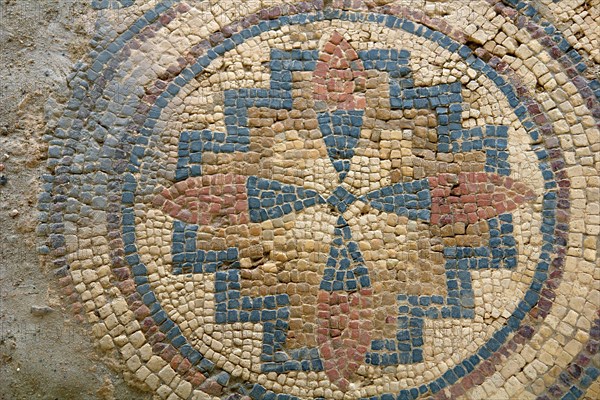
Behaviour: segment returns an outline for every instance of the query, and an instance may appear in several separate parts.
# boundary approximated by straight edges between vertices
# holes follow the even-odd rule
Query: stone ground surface
[[[527,1],[511,9],[511,1],[325,1],[325,7],[362,13],[375,10],[421,22],[467,46],[508,80],[527,109],[519,112],[482,72],[441,49],[445,42],[427,42],[414,33],[332,18],[318,21],[305,30],[292,26],[266,32],[223,55],[218,44],[244,26],[228,24],[246,17],[249,27],[293,11],[277,7],[280,1],[74,1],[0,0],[0,353],[0,399],[272,399],[280,392],[310,399],[411,398],[416,394],[401,389],[414,387],[438,398],[554,399],[599,397],[600,299],[599,244],[600,210],[600,106],[587,81],[600,79],[600,1]],[[453,250],[476,243],[484,248],[500,223],[503,256],[480,256],[481,267],[496,263],[496,270],[470,271],[469,277],[443,274]],[[119,50],[107,45],[161,2],[173,7],[156,18],[150,12],[148,27]],[[219,54],[203,74],[182,84],[177,75],[211,47]],[[549,219],[558,224],[548,277],[539,263]],[[534,14],[525,3],[535,6],[538,18],[551,23],[566,38],[556,46],[529,22]],[[477,127],[482,127],[500,161],[477,152]],[[416,86],[437,87],[413,102],[406,97],[414,79]],[[416,102],[450,102],[459,114],[433,110]],[[446,149],[439,125],[455,131],[456,149]],[[277,106],[288,97],[272,84],[293,86],[294,106]],[[518,326],[499,337],[500,350],[488,341],[495,331],[514,322]],[[558,215],[547,217],[553,198],[542,200],[546,189],[558,196]],[[473,374],[462,360],[474,353],[483,359]],[[269,196],[284,191],[292,205],[273,205]],[[159,117],[150,109],[171,82]],[[542,134],[540,139],[518,116],[526,112]],[[137,157],[144,166],[131,177],[124,170]],[[537,157],[546,150],[551,164],[540,173]],[[108,68],[93,66],[91,56],[108,63],[114,53],[120,54]],[[516,320],[512,314],[521,298],[528,314]],[[322,9],[323,2],[303,3],[304,13]],[[263,95],[242,95],[239,87],[264,89]],[[365,49],[394,48],[399,52],[365,53]],[[236,304],[238,299],[261,301],[261,306]],[[248,122],[224,117],[248,112]],[[127,181],[120,192],[106,180]],[[450,279],[463,290],[452,296]],[[280,324],[268,339],[269,322]],[[72,75],[78,59],[92,65],[82,66]],[[59,210],[65,190],[70,202]],[[335,275],[351,264],[351,274]],[[226,130],[223,141],[211,135]],[[223,258],[210,264],[209,253]],[[144,134],[153,147],[145,151]],[[409,67],[390,69],[385,63]],[[247,130],[251,145],[242,141]]]

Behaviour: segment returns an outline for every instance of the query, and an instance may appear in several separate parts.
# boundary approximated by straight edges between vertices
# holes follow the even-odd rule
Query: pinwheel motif
[[[415,87],[408,64],[410,54],[406,51],[379,49],[358,52],[336,31],[320,51],[271,51],[271,88],[229,90],[224,93],[226,132],[198,131],[181,133],[176,183],[155,198],[154,205],[175,218],[172,249],[174,274],[215,273],[215,323],[254,322],[263,325],[262,371],[325,370],[332,382],[345,390],[360,364],[390,365],[422,362],[424,318],[474,318],[474,300],[470,270],[489,268],[514,268],[517,262],[516,242],[512,235],[512,210],[536,197],[527,187],[511,179],[507,147],[508,127],[491,125],[464,130],[461,123],[462,101],[460,82],[427,87]],[[198,250],[196,245],[199,226],[235,226],[241,224],[260,223],[303,211],[315,206],[326,206],[336,218],[332,241],[320,284],[317,308],[317,346],[290,350],[286,349],[290,312],[290,297],[286,294],[255,297],[241,295],[242,280],[239,260],[244,249],[233,247],[216,250]],[[372,339],[371,305],[373,290],[369,269],[344,213],[357,203],[388,213],[442,228],[459,222],[467,225],[485,221],[489,228],[489,243],[479,246],[446,246],[443,251],[447,290],[445,295],[398,295],[397,333],[394,339]],[[410,181],[398,182],[359,194],[347,182],[365,118],[366,104],[364,90],[368,70],[384,71],[389,77],[390,107],[395,110],[424,109],[434,111],[438,121],[436,152],[457,153],[478,150],[487,155],[482,172],[443,173]],[[279,110],[292,110],[292,75],[293,71],[311,71],[318,128],[327,149],[327,156],[337,174],[337,186],[327,193],[267,178],[229,173],[202,175],[202,155],[207,152],[222,153],[247,152],[250,145],[248,110],[252,107],[264,107]]]

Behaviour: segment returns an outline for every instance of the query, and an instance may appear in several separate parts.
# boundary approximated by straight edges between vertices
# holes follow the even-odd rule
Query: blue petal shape
[[[317,117],[322,135],[326,145],[328,155],[334,167],[339,174],[340,182],[344,179],[350,168],[350,161],[354,154],[355,147],[358,143],[363,122],[364,110],[334,110],[336,111],[319,113]]]

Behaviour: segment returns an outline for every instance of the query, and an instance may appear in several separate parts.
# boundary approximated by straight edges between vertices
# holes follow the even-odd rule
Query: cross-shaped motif
[[[424,318],[474,318],[474,299],[470,270],[489,268],[514,268],[517,262],[516,242],[512,235],[512,211],[534,195],[525,186],[509,178],[507,127],[491,125],[469,129],[462,128],[462,88],[459,82],[425,87],[415,87],[409,62],[410,54],[404,50],[377,49],[356,52],[337,31],[320,51],[271,51],[271,89],[242,89],[224,91],[225,132],[202,131],[184,132],[180,136],[176,183],[156,198],[154,204],[175,218],[172,249],[174,274],[191,273],[215,273],[215,323],[255,322],[263,325],[262,371],[325,370],[331,380],[344,389],[361,361],[377,366],[423,362],[422,354]],[[240,250],[236,247],[215,251],[196,250],[198,225],[208,225],[218,218],[231,225],[263,222],[307,209],[317,205],[328,205],[337,222],[320,286],[319,305],[318,347],[286,350],[290,298],[285,294],[257,297],[241,296]],[[489,228],[489,244],[477,247],[449,246],[444,249],[447,295],[398,295],[397,335],[394,339],[372,340],[368,312],[358,315],[348,311],[357,305],[367,309],[373,292],[368,268],[344,214],[357,201],[376,209],[442,227],[458,222],[470,224],[486,220]],[[484,172],[445,173],[405,182],[397,182],[359,196],[345,183],[363,126],[366,104],[363,92],[368,69],[388,73],[391,110],[431,109],[437,117],[437,153],[456,153],[476,150],[486,152]],[[292,75],[293,71],[312,71],[317,122],[330,160],[338,176],[338,185],[331,193],[323,194],[314,190],[265,178],[229,174],[202,176],[202,155],[207,152],[218,153],[247,152],[250,145],[249,109],[255,106],[287,111],[292,109]]]

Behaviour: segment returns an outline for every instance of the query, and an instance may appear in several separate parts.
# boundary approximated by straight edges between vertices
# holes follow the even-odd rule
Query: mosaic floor
[[[163,399],[483,399],[594,399],[600,397],[600,274],[597,251],[600,222],[600,83],[597,78],[600,42],[594,10],[583,12],[566,2],[543,1],[543,13],[527,3],[510,0],[421,4],[409,1],[237,2],[95,0],[99,29],[88,58],[77,65],[70,82],[72,96],[49,140],[49,169],[39,201],[41,251],[57,268],[67,265],[69,270],[57,284],[96,340],[99,349],[121,363],[133,384]],[[552,14],[572,23],[568,28],[544,17]]]

